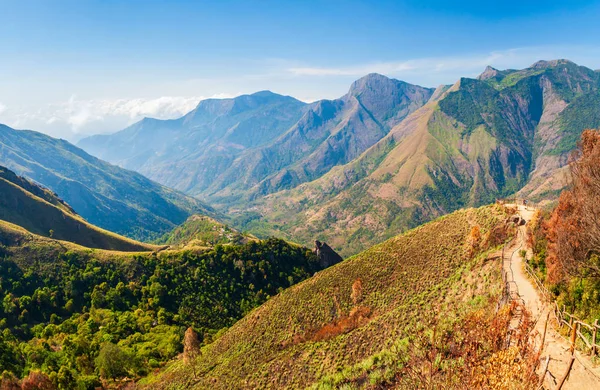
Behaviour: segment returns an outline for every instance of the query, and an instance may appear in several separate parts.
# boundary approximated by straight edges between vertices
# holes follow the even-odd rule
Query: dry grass
[[[151,251],[159,248],[152,245],[141,243],[105,230],[90,224],[78,215],[63,206],[59,199],[46,192],[45,196],[48,200],[38,197],[24,188],[3,178],[0,178],[0,219],[21,226],[27,230],[40,236],[51,237],[60,240],[68,240],[90,248],[124,251]]]
[[[158,376],[148,378],[144,384],[154,388],[182,388],[186,387],[222,389],[237,388],[303,388],[394,348],[404,338],[433,328],[440,319],[448,320],[460,318],[467,308],[478,307],[500,291],[500,265],[487,260],[485,253],[496,235],[492,234],[506,219],[503,209],[497,205],[476,209],[462,210],[389,240],[324,271],[274,297],[237,323],[213,343],[205,348],[196,363],[200,380],[192,385],[184,366],[176,361]],[[474,226],[478,226],[482,239],[475,254],[466,244]],[[356,279],[360,279],[360,302],[357,297]]]

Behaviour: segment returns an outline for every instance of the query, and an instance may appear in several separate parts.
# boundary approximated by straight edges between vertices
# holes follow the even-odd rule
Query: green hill
[[[501,288],[500,263],[489,260],[488,250],[503,242],[507,235],[506,214],[500,206],[489,206],[484,208],[461,210],[387,241],[323,271],[312,278],[284,291],[244,317],[215,341],[201,350],[197,359],[192,362],[176,361],[159,374],[144,381],[147,387],[165,389],[190,388],[204,389],[259,388],[379,388],[383,386],[399,388],[418,388],[422,386],[409,370],[426,370],[430,363],[419,359],[440,347],[435,373],[431,372],[430,386],[459,384],[469,386],[459,381],[479,369],[469,365],[469,355],[461,349],[470,332],[478,332],[478,347],[468,351],[480,366],[485,366],[504,337],[503,330],[492,342],[482,334],[482,330],[491,329],[498,295]]]
[[[54,238],[58,240],[70,241],[91,248],[124,251],[152,251],[158,247],[141,243],[104,230],[90,224],[74,212],[69,206],[50,191],[16,175],[12,171],[0,166],[0,219],[20,226],[35,234]]]
[[[137,173],[114,166],[89,155],[82,150],[63,140],[56,139],[34,131],[16,130],[0,124],[0,164],[17,173],[47,187],[68,203],[77,213],[96,226],[136,239],[155,239],[182,223],[192,214],[214,215],[213,210],[195,199],[158,184]]]
[[[40,372],[50,388],[95,388],[103,385],[119,389],[124,378],[137,379],[162,366],[181,352],[183,335],[186,328],[192,326],[199,332],[201,343],[209,343],[221,329],[231,326],[245,314],[282,290],[309,277],[322,268],[317,257],[308,249],[276,239],[253,241],[243,245],[217,245],[212,248],[188,250],[164,250],[156,252],[121,252],[87,248],[70,242],[39,236],[9,222],[0,221],[0,347],[0,366],[3,370],[2,385],[7,386],[32,372]]]
[[[258,240],[254,237],[240,232],[207,216],[193,215],[187,219],[184,223],[177,227],[171,232],[166,234],[157,241],[158,244],[174,245],[183,247],[188,246],[202,246],[209,247],[221,244],[243,244]]]

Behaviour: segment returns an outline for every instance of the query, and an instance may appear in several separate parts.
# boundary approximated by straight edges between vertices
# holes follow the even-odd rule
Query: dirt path
[[[510,286],[510,291],[513,296],[517,295],[522,299],[525,306],[537,321],[535,329],[539,335],[536,342],[540,343],[548,312],[551,311],[551,307],[542,301],[537,291],[527,276],[520,253],[521,249],[527,250],[530,256],[531,250],[527,245],[526,226],[520,226],[516,242],[508,249],[509,253],[504,260],[504,266]],[[544,386],[548,389],[554,389],[557,381],[561,378],[566,370],[570,360],[569,343],[555,329],[554,318],[551,313],[540,363],[540,374],[545,366],[546,358],[550,356],[548,371],[545,376]],[[574,389],[579,390],[600,389],[600,368],[594,368],[589,358],[580,353],[576,353],[576,359],[568,379],[562,389]],[[522,206],[518,206],[521,217],[529,223],[535,212],[535,209],[527,209]]]

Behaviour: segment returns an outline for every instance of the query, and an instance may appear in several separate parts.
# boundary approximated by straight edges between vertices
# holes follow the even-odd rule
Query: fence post
[[[596,343],[598,326],[598,319],[595,319],[593,326],[592,337],[592,356],[595,356],[597,353]]]
[[[577,333],[577,328],[578,324],[576,321],[573,325],[571,336],[571,343],[570,350],[571,356],[569,364],[566,371],[560,380],[556,388],[556,390],[560,390],[564,384],[572,368],[575,358],[574,352],[575,350],[575,345]],[[571,323],[572,321],[572,316],[571,318]]]
[[[546,317],[546,321],[545,321],[543,334],[540,349],[540,353],[543,351],[545,342],[546,335],[548,322],[549,320],[550,312],[549,310]]]
[[[569,323],[571,327],[571,329],[575,328],[573,327],[577,325],[574,324],[573,316],[569,314]]]

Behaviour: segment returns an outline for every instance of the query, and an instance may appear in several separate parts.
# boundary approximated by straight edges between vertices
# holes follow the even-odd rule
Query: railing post
[[[568,377],[573,365],[575,358],[574,352],[575,350],[575,345],[577,333],[577,323],[573,323],[571,316],[571,322],[573,325],[571,336],[571,342],[570,351],[571,355],[569,363],[566,370],[564,374],[559,381],[556,387],[556,390],[560,390]]]
[[[598,319],[595,319],[594,324],[593,322],[592,341],[592,356],[595,356],[597,353],[596,343],[598,326]]]
[[[574,326],[574,323],[573,316],[569,314],[569,324],[571,327],[572,330]]]

